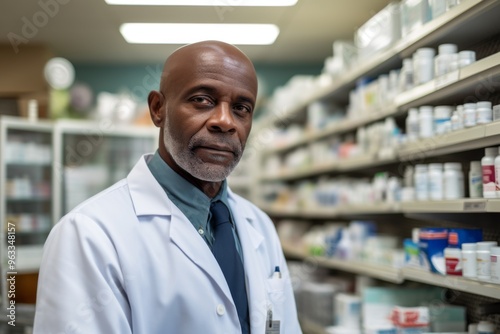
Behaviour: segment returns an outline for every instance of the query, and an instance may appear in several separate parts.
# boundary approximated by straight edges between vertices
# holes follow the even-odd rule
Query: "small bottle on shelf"
[[[496,190],[495,169],[494,160],[497,155],[498,151],[498,147],[489,147],[485,149],[485,156],[481,160],[482,175],[483,185],[483,198],[496,198]]]
[[[444,183],[443,196],[445,200],[459,199],[464,197],[464,180],[461,163],[453,162],[449,162],[444,164]]]
[[[469,178],[469,197],[472,198],[479,198],[483,197],[482,183],[482,179],[481,162],[479,161],[471,161],[470,163]]]

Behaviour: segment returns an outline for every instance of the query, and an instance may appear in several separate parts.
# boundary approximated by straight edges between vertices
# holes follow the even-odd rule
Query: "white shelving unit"
[[[480,38],[499,34],[498,21],[500,14],[500,2],[491,0],[467,0],[436,19],[428,23],[387,50],[378,54],[327,84],[320,87],[310,96],[291,106],[279,116],[271,114],[267,121],[268,127],[291,124],[303,119],[309,105],[317,101],[333,101],[344,104],[348,99],[349,92],[356,86],[356,81],[363,76],[375,77],[401,67],[402,58],[410,57],[419,47],[435,47],[444,43],[457,43],[462,50],[477,43]],[[478,152],[485,147],[500,146],[500,121],[448,133],[439,136],[402,145],[392,151],[385,150],[327,162],[320,165],[302,165],[296,169],[267,170],[261,173],[260,181],[263,186],[275,182],[279,184],[294,183],[317,179],[323,176],[352,175],[361,171],[374,174],[382,168],[397,169],[398,165],[419,163],[425,159],[440,161],[463,152],[474,153],[477,161]],[[462,104],[466,97],[474,96],[476,90],[486,83],[500,83],[500,52],[478,60],[473,64],[414,88],[397,96],[391,104],[362,118],[339,120],[316,132],[305,130],[301,136],[277,147],[267,147],[261,154],[262,159],[285,155],[295,150],[329,138],[337,138],[355,132],[358,128],[383,120],[389,116],[402,118],[409,108],[425,105]],[[371,217],[397,214],[408,220],[459,217],[457,223],[467,225],[463,217],[474,217],[474,223],[484,217],[494,221],[494,214],[500,213],[500,199],[465,199],[436,201],[418,201],[395,203],[378,203],[366,205],[340,205],[329,207],[296,207],[282,202],[281,197],[278,204],[262,203],[261,208],[274,218],[292,218],[302,220],[321,220],[326,221],[356,216]],[[284,242],[283,247],[287,256],[314,263],[321,267],[330,268],[346,272],[365,275],[398,284],[407,281],[423,283],[469,293],[486,298],[500,299],[500,285],[459,277],[443,276],[415,268],[395,268],[358,261],[345,261],[324,257],[310,256],[303,250]],[[493,226],[488,226],[494,236],[499,235]],[[261,198],[256,196],[255,201],[259,202]]]

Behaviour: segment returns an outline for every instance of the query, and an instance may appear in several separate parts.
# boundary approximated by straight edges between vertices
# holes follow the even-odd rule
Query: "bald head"
[[[247,80],[252,87],[248,87],[257,94],[257,79],[255,69],[249,58],[239,49],[233,45],[218,41],[203,41],[181,47],[172,53],[167,59],[164,66],[160,84],[160,91],[169,94],[172,90],[172,86],[191,72],[196,70],[201,67],[213,67],[212,71],[217,71],[215,63],[222,63],[235,70],[239,67],[243,79]]]

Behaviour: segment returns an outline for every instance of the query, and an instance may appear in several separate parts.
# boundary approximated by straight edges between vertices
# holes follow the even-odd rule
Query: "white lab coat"
[[[146,162],[151,156],[144,155],[126,178],[78,206],[54,226],[46,242],[39,277],[34,334],[49,334],[77,333],[86,334],[205,334],[232,334],[241,333],[236,309],[224,277],[208,246],[184,215],[169,199],[148,168]],[[265,324],[268,310],[272,309],[273,319],[281,321],[281,334],[300,334],[290,277],[274,226],[268,217],[252,204],[229,191],[228,198],[242,246],[246,276],[252,334],[265,333]],[[276,265],[281,268],[282,279],[271,278]]]

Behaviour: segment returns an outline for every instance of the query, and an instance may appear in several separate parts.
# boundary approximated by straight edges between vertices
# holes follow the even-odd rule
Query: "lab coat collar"
[[[153,154],[147,154],[142,156],[127,176],[127,180],[131,197],[134,207],[137,216],[150,215],[161,215],[166,216],[171,215],[171,207],[172,203],[168,198],[165,192],[150,171],[147,165],[147,161],[152,158]]]

